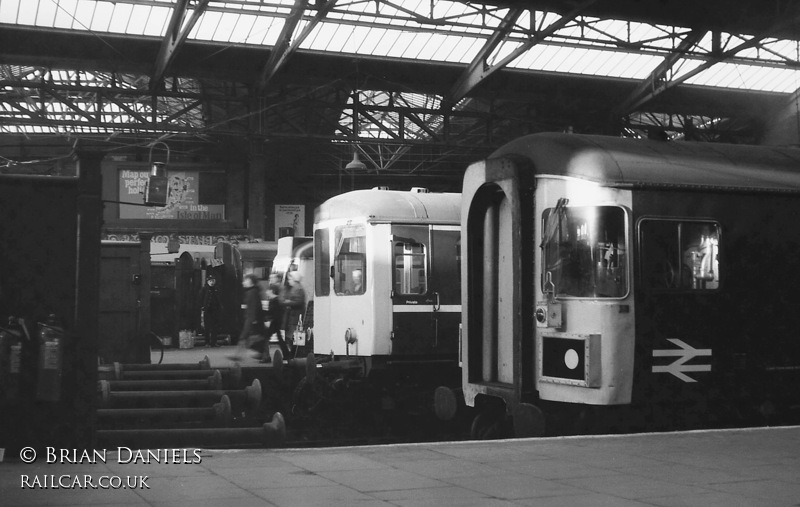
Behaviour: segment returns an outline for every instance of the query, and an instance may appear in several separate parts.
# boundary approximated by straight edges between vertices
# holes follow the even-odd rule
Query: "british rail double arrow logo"
[[[696,382],[696,380],[685,373],[690,372],[704,372],[711,371],[711,364],[690,365],[684,364],[696,356],[712,356],[712,349],[696,349],[679,339],[670,338],[666,339],[681,348],[677,349],[659,349],[653,350],[653,357],[675,356],[679,358],[667,366],[658,366],[654,365],[652,369],[652,373],[669,373],[675,376],[679,379],[685,382]]]

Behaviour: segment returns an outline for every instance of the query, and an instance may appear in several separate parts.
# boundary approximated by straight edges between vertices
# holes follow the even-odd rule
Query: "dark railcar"
[[[732,421],[756,423],[790,420],[800,403],[800,229],[795,222],[800,214],[800,149],[636,140],[595,136],[537,134],[512,141],[484,161],[472,165],[465,174],[462,198],[462,242],[463,389],[467,405],[479,407],[473,434],[481,437],[503,411],[512,415],[517,435],[559,433],[564,425],[573,425],[580,431],[651,428],[717,426]]]

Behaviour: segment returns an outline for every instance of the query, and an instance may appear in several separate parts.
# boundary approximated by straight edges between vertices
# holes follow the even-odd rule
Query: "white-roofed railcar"
[[[511,414],[517,436],[558,433],[574,423],[579,431],[626,429],[714,426],[733,416],[741,422],[789,421],[800,404],[800,231],[800,149],[679,142],[668,142],[560,134],[536,134],[512,141],[466,171],[462,195],[462,385],[466,403],[480,409],[472,430],[477,438],[497,427],[498,415]]]
[[[313,230],[315,273],[314,306],[314,353],[320,367],[335,370],[337,364],[351,367],[368,376],[376,372],[403,371],[402,375],[422,375],[426,365],[439,373],[449,368],[457,386],[459,375],[458,368],[459,326],[461,318],[460,271],[460,194],[429,192],[423,189],[408,191],[376,189],[347,192],[329,199],[317,208]]]

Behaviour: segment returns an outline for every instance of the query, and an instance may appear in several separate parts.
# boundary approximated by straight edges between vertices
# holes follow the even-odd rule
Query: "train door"
[[[433,226],[431,230],[431,263],[430,284],[436,295],[436,305],[433,312],[436,352],[455,358],[459,348],[459,327],[461,320],[461,298],[460,269],[461,255],[460,226]]]
[[[460,295],[458,273],[460,231],[455,227],[420,225],[393,225],[391,239],[393,275],[392,280],[392,355],[449,355],[454,358],[458,348],[458,323],[460,319]]]

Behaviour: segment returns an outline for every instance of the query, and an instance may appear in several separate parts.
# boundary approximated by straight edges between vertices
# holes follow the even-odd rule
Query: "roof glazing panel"
[[[468,64],[480,53],[510,11],[504,8],[446,0],[339,0],[300,45],[300,50],[411,60]],[[586,17],[562,21],[558,14],[525,9],[515,21],[507,37],[497,45],[483,63],[487,66],[498,64],[521,49],[528,48],[507,65],[512,69],[644,80],[667,59],[671,58],[691,32],[690,28]],[[800,74],[797,70],[800,57],[800,41],[769,39],[758,41],[747,35],[708,33],[697,44],[679,54],[676,63],[666,73],[665,79],[683,79],[691,85],[790,93],[800,89]],[[109,32],[161,40],[165,35],[177,0],[23,0],[0,0],[0,24],[19,24],[58,30],[90,31],[100,38]],[[189,40],[271,47],[276,45],[287,20],[296,4],[295,0],[211,0],[190,33]],[[437,98],[374,93],[359,100],[363,101],[423,102],[427,108]],[[320,3],[309,1],[293,36],[315,21]],[[198,1],[190,1],[182,23],[187,23]],[[74,115],[55,102],[49,107],[60,115]],[[397,125],[402,119],[386,113],[384,121]],[[374,136],[387,136],[386,131],[371,126]],[[441,119],[434,114],[423,121],[434,124]],[[269,59],[265,51],[264,62],[253,62],[256,69]],[[183,107],[177,101],[163,108]],[[117,105],[103,105],[103,114]],[[721,52],[727,60],[721,62],[715,59]],[[115,110],[118,119],[127,113]],[[696,72],[702,65],[710,68]],[[546,32],[545,37],[531,39]]]
[[[450,1],[409,0],[377,1],[340,1],[303,43],[301,49],[442,62],[469,63],[508,13],[507,9]],[[636,79],[644,78],[666,55],[689,30],[685,28],[615,20],[580,17],[568,22],[511,64],[512,68]],[[147,37],[164,37],[176,0],[25,0],[24,8],[21,0],[0,0],[0,22],[70,30],[91,30],[96,33],[121,33]],[[211,1],[190,34],[190,39],[228,43],[273,46],[295,4],[295,0],[253,0]],[[709,56],[715,45],[735,54],[737,73],[715,68],[687,81],[698,85],[766,89],[765,80],[751,77],[767,62],[784,67],[782,71],[773,73],[780,83],[771,87],[777,90],[791,88],[785,65],[798,60],[798,42],[770,39],[746,48],[748,37],[729,34],[714,35],[709,33],[695,47]],[[546,29],[561,18],[558,14],[525,10],[520,16],[507,40],[496,48],[489,63],[501,60],[528,40],[530,33]],[[301,24],[301,28],[318,13],[311,2]],[[620,48],[636,50],[636,55],[621,53]],[[716,77],[701,76],[708,72]]]
[[[508,65],[511,67],[532,70],[584,74],[635,79],[644,79],[663,60],[657,56],[635,53],[617,52],[595,49],[589,49],[548,45],[533,46],[525,55]]]
[[[800,76],[797,71],[779,68],[757,67],[723,62],[687,80],[687,84],[729,88],[736,88],[784,93],[792,93],[800,88]]]

